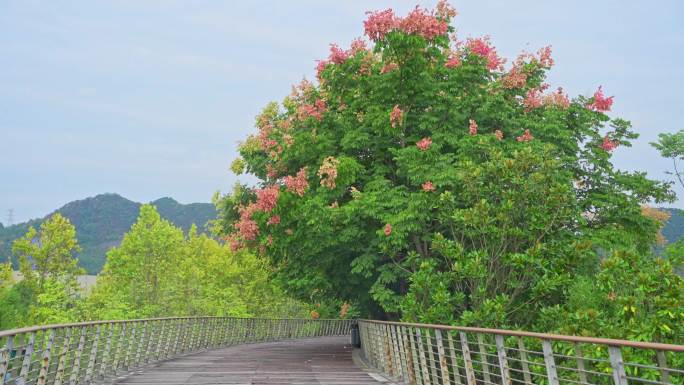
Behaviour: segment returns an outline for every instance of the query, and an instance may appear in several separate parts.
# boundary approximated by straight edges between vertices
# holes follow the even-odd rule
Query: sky
[[[269,101],[280,101],[303,76],[313,80],[315,61],[327,57],[331,42],[345,47],[362,33],[365,11],[392,8],[403,16],[417,4],[431,8],[436,1],[222,1],[180,0],[64,1],[0,0],[0,221],[7,224],[7,210],[13,209],[15,223],[45,215],[69,201],[107,192],[118,193],[134,201],[147,202],[168,195],[183,203],[208,202],[217,190],[228,192],[238,178],[229,171],[229,164],[236,156],[237,144],[254,131],[254,118]],[[620,148],[614,152],[614,163],[621,169],[646,171],[651,178],[668,179],[670,164],[649,145],[662,132],[675,132],[684,128],[680,113],[684,103],[684,22],[684,1],[537,1],[471,0],[451,2],[460,11],[453,24],[461,38],[489,35],[501,55],[513,59],[522,49],[530,51],[551,44],[556,65],[550,72],[549,83],[554,87],[561,86],[572,95],[592,95],[599,85],[616,98],[611,115],[629,119],[640,136],[632,148]],[[672,205],[684,208],[683,200]]]

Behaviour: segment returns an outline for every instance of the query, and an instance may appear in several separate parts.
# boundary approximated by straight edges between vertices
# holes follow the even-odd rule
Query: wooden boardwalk
[[[150,365],[118,380],[116,384],[166,384],[170,385],[191,384],[324,384],[354,385],[388,383],[376,374],[367,372],[357,366],[352,358],[352,349],[349,344],[349,337],[319,337],[276,342],[240,345],[197,353]]]

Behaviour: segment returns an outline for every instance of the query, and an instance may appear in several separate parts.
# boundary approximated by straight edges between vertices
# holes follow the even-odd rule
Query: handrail
[[[496,329],[371,320],[358,320],[363,357],[369,365],[390,377],[409,384],[432,385],[558,385],[562,384],[579,385],[684,385],[684,346],[679,345],[560,335]]]
[[[445,330],[462,331],[476,333],[487,333],[507,336],[524,337],[530,337],[550,340],[571,342],[595,344],[599,344],[613,346],[630,347],[644,349],[651,349],[678,352],[684,352],[684,345],[679,345],[660,343],[623,340],[603,338],[563,335],[532,332],[512,330],[456,326],[433,324],[411,323],[407,323],[387,321],[361,319],[358,321],[381,324],[392,325],[396,325]]]
[[[55,384],[98,384],[105,383],[121,374],[126,373],[150,363],[204,350],[238,344],[273,341],[295,338],[340,335],[349,334],[353,320],[333,320],[245,318],[227,317],[170,317],[147,319],[99,321],[39,326],[4,331],[0,332],[0,383],[17,385],[32,384],[40,385]]]
[[[213,317],[209,316],[201,317],[191,317],[169,317],[147,318],[134,319],[116,320],[102,320],[79,322],[73,323],[40,325],[14,329],[0,330],[0,338],[23,333],[52,329],[58,329],[70,327],[91,326],[106,324],[129,323],[133,322],[148,321],[173,320],[194,319],[198,318],[207,319],[218,318],[245,319],[280,320],[290,320],[293,318],[270,318],[248,317]],[[321,318],[317,321],[337,321],[337,319],[327,319]]]

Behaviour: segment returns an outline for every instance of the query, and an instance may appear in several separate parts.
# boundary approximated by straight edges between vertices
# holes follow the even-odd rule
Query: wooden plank
[[[150,365],[125,378],[119,380],[117,384],[157,385],[206,384],[331,384],[360,385],[380,384],[380,381],[355,365],[352,359],[352,349],[346,336],[323,337],[240,345],[205,351]],[[392,383],[382,382],[387,385]]]

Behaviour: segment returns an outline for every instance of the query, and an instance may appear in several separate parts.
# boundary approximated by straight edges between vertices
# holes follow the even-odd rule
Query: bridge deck
[[[183,384],[336,384],[345,385],[376,384],[384,381],[376,375],[372,376],[354,364],[348,337],[319,337],[279,342],[239,345],[197,353],[150,365],[124,378],[118,380],[116,384],[166,384],[170,385]]]

